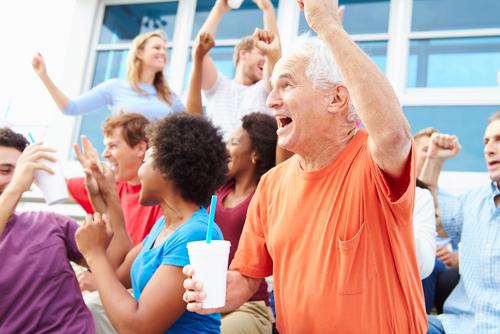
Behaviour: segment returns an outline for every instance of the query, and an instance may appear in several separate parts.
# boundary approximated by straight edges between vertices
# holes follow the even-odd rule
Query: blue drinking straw
[[[31,144],[35,144],[35,141],[30,131],[28,134],[28,138],[31,143]]]
[[[208,226],[206,237],[206,243],[211,243],[213,226],[214,224],[214,219],[216,208],[217,195],[212,195],[211,200],[209,217]]]

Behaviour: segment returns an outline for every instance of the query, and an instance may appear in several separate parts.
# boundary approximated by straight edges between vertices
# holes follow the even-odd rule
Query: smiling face
[[[249,135],[247,131],[240,127],[232,134],[226,145],[228,151],[229,157],[228,165],[229,173],[229,177],[233,178],[246,171],[250,169],[255,168],[255,164],[252,161],[252,157],[255,153],[252,149],[251,140]]]
[[[115,175],[116,181],[125,181],[133,183],[139,182],[137,174],[144,157],[143,149],[139,143],[133,147],[129,146],[123,137],[121,127],[116,127],[104,136],[104,142],[105,148],[102,154],[103,156],[108,162]]]
[[[263,70],[265,62],[265,58],[263,53],[255,47],[249,51],[245,50],[241,51],[241,53],[238,65],[242,67],[243,73],[248,79],[249,82],[255,83],[259,81],[263,78]]]
[[[275,66],[271,80],[272,88],[267,100],[267,106],[273,109],[273,113],[277,121],[278,128],[277,132],[278,138],[278,144],[283,148],[292,152],[300,154],[316,143],[319,137],[328,130],[332,120],[328,112],[328,106],[329,96],[326,90],[315,88],[310,78],[306,76],[305,71],[306,64],[303,58],[296,57],[282,58]]]
[[[484,136],[484,151],[485,161],[487,166],[488,172],[490,179],[496,182],[500,182],[500,120],[495,120],[490,123],[487,127]]]
[[[0,146],[0,194],[2,193],[10,182],[12,178],[15,168],[18,159],[21,154],[20,151],[12,147]]]
[[[142,62],[143,66],[151,68],[157,72],[162,71],[167,63],[167,43],[161,38],[157,36],[152,36],[145,42],[141,50],[138,51],[138,57]]]

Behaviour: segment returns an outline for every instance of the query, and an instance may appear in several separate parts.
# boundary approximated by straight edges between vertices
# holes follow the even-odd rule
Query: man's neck
[[[237,69],[233,80],[237,83],[245,86],[249,86],[255,83],[256,82],[254,82],[247,77],[249,76],[244,75],[243,71],[239,66]]]
[[[300,156],[300,165],[303,170],[307,172],[319,170],[334,161],[357,133],[357,129],[354,129],[340,139],[324,141],[309,145],[307,145],[308,150],[298,156]]]

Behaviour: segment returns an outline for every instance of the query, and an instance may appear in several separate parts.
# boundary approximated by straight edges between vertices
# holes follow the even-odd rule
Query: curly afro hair
[[[182,113],[173,113],[150,125],[148,129],[148,134],[150,146],[154,147],[153,154],[154,165],[167,178],[174,183],[183,198],[202,206],[208,205],[211,195],[226,181],[228,155],[220,131],[204,118],[199,116]]]
[[[258,181],[262,175],[275,166],[277,138],[277,124],[275,118],[263,113],[255,112],[247,115],[242,118],[242,127],[249,135],[251,142],[252,148],[257,154],[258,158],[256,162],[256,174]]]
[[[5,127],[1,128],[0,129],[0,146],[13,148],[19,150],[17,151],[23,152],[24,150],[29,144],[28,140],[22,135],[18,133],[15,132],[9,128]]]

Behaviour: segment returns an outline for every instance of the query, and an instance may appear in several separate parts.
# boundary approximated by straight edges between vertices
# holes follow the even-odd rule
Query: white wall
[[[80,92],[93,22],[92,18],[95,12],[96,0],[11,0],[0,2],[0,36],[3,43],[0,64],[0,119],[5,119],[21,132],[31,131],[36,140],[44,140],[57,148],[63,159],[67,158],[71,142],[72,134],[76,118],[63,116],[55,105],[31,66],[31,58],[38,50],[44,55],[49,73],[56,84],[69,96],[76,95]]]

